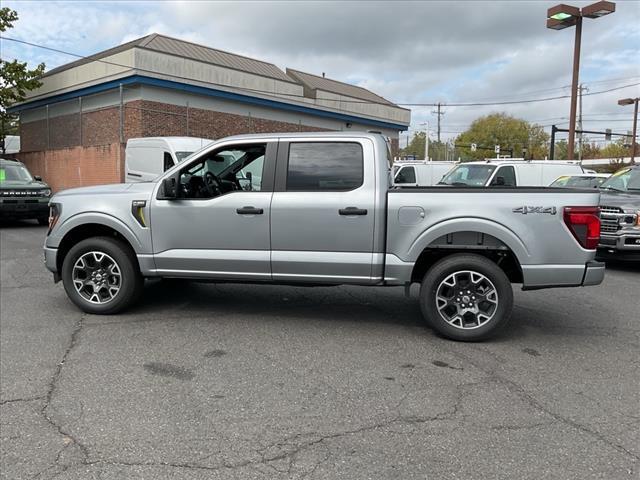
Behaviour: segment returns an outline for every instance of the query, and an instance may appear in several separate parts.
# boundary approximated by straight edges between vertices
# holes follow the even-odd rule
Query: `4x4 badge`
[[[523,206],[521,207],[517,207],[512,209],[512,213],[519,213],[524,214],[537,213],[555,215],[557,211],[556,207],[529,206]]]

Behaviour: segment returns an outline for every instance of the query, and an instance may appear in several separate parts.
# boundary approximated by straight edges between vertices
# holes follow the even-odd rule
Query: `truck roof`
[[[351,138],[355,137],[362,138],[369,138],[373,140],[378,139],[383,139],[386,137],[379,133],[375,133],[356,131],[328,131],[324,132],[286,132],[272,133],[250,134],[246,134],[230,136],[219,139],[220,140],[243,140],[266,139],[272,139],[285,137],[288,138],[343,138],[341,137]]]

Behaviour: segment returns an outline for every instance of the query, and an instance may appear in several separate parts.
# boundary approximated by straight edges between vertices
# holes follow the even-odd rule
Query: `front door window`
[[[264,159],[266,148],[266,144],[253,144],[245,146],[234,146],[233,148],[211,152],[185,167],[180,173],[180,198],[191,199],[208,199],[236,191],[262,191],[262,185]]]

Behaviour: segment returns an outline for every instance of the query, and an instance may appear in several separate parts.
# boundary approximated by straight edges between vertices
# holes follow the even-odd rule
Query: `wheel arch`
[[[487,258],[495,263],[502,269],[512,283],[522,283],[523,275],[520,260],[512,248],[500,238],[481,231],[462,230],[448,232],[434,238],[420,252],[414,264],[411,274],[411,282],[421,282],[428,270],[437,262],[443,258],[458,253],[476,254]]]
[[[97,216],[74,218],[71,219],[63,225],[64,231],[58,234],[60,239],[57,246],[56,265],[57,271],[61,273],[64,259],[71,248],[80,241],[93,237],[105,237],[117,239],[131,251],[133,258],[137,260],[136,255],[141,249],[141,244],[132,232],[124,225],[106,215],[98,214]]]

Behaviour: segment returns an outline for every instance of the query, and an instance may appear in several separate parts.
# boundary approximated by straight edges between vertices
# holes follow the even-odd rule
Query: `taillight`
[[[61,207],[59,204],[53,203],[51,204],[50,205],[49,224],[49,228],[47,234],[48,235],[49,235],[56,224],[60,216],[61,211]]]
[[[582,247],[586,249],[595,249],[599,243],[600,237],[600,211],[599,207],[564,207],[563,220],[575,238]]]

